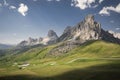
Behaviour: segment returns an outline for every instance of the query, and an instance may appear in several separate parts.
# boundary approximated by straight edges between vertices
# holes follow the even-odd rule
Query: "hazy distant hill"
[[[13,45],[1,44],[0,45],[0,49],[7,49],[13,47]]]

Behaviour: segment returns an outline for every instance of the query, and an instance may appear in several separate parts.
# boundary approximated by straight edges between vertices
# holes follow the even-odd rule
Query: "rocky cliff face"
[[[58,46],[50,51],[48,54],[49,55],[59,56],[68,52],[72,49],[77,47],[83,44],[88,41],[93,40],[102,40],[115,43],[119,43],[120,45],[120,39],[119,39],[116,37],[111,33],[109,33],[109,32],[102,29],[100,23],[99,23],[94,20],[94,16],[92,15],[88,15],[84,20],[78,23],[78,24],[73,27],[68,26],[64,31],[62,35],[59,37],[58,41],[62,42],[64,43],[62,43]]]
[[[103,40],[109,42],[120,44],[120,39],[119,38],[114,36],[114,34],[110,33],[108,32],[110,31],[106,31],[102,29],[101,28],[101,33],[100,37],[101,35],[101,40]]]
[[[108,31],[111,35],[112,33],[114,37],[120,39],[120,33],[117,33],[112,31]]]
[[[44,45],[56,43],[58,38],[57,34],[55,34],[57,33],[52,30],[49,30],[47,35],[43,40],[42,42]]]
[[[87,15],[84,19],[84,20],[80,22],[76,25],[72,27],[70,26],[66,27],[66,28],[61,36],[59,38],[57,35],[53,30],[49,30],[47,36],[43,38],[40,37],[39,39],[28,38],[30,39],[23,41],[18,45],[24,46],[29,45],[33,45],[40,44],[47,45],[52,44],[58,42],[66,41],[65,45],[69,44],[68,43],[70,44],[69,47],[71,46],[71,48],[73,48],[72,45],[76,44],[75,45],[77,44],[75,43],[79,44],[77,43],[81,44],[87,41],[92,40],[101,40],[99,39],[106,41],[112,42],[115,43],[119,43],[120,45],[120,38],[113,33],[111,33],[102,29],[100,23],[95,21],[94,16],[90,14],[91,15]],[[64,47],[65,49],[65,46]]]
[[[21,41],[18,45],[19,46],[31,46],[39,44],[39,39],[36,39],[29,37],[28,40]]]
[[[101,24],[95,21],[94,16],[90,14],[91,15],[87,15],[84,20],[80,22],[76,25],[73,27],[67,27],[64,31],[63,33],[58,40],[59,41],[61,41],[70,40],[68,41],[72,40],[70,41],[74,40],[78,40],[84,42],[91,40],[101,40],[99,39],[104,40],[109,42],[118,43],[120,44],[120,36],[119,36],[120,34],[114,33],[109,32],[104,30],[101,28]]]
[[[28,40],[21,41],[21,42],[17,45],[22,47],[23,46],[31,46],[35,45],[40,44],[46,45],[56,43],[58,38],[57,34],[55,34],[57,33],[52,30],[49,30],[47,36],[43,38],[41,37],[37,39],[36,37],[36,39],[29,37]]]
[[[65,32],[60,36],[59,41],[62,41],[70,39],[73,40],[84,40],[82,41],[91,40],[95,40],[100,39],[101,27],[100,23],[99,23],[94,20],[94,16],[92,15],[88,15],[84,20],[73,27],[70,28],[66,28],[69,30],[65,30]]]

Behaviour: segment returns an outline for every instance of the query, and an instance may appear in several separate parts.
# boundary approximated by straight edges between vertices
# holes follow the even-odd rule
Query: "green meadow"
[[[73,49],[65,54],[64,54],[60,56],[47,56],[48,52],[52,49],[59,45],[60,43],[48,46],[42,47],[37,47],[29,49],[18,54],[14,53],[14,52],[11,54],[6,54],[6,55],[1,57],[0,60],[0,80],[120,80],[120,45],[112,43],[101,41],[90,41],[86,43]],[[29,65],[23,68],[21,68],[18,66],[23,64],[25,63],[29,64]]]

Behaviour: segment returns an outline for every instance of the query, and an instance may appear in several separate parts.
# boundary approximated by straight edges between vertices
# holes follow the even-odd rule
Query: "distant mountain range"
[[[18,46],[31,46],[35,45],[40,44],[46,45],[56,43],[58,38],[57,34],[55,34],[57,33],[52,30],[49,30],[47,36],[43,38],[41,36],[38,40],[36,37],[36,39],[29,37],[28,40],[25,40],[19,43]]]
[[[0,42],[0,49],[7,49],[13,47],[13,45],[1,44]]]
[[[101,28],[101,24],[100,23],[95,21],[94,18],[94,16],[90,14],[86,16],[83,21],[80,22],[74,26],[73,27],[71,26],[66,27],[66,28],[63,33],[60,37],[58,37],[55,31],[51,30],[49,30],[47,36],[43,38],[41,37],[38,39],[34,39],[30,37],[28,40],[25,40],[19,43],[18,46],[31,46],[39,44],[46,45],[47,45],[63,41],[69,41],[74,42],[72,41],[76,42],[76,41],[80,43],[83,43],[90,40],[102,40],[106,41],[120,44],[120,35],[119,33],[115,33],[110,31],[105,31],[105,30]]]

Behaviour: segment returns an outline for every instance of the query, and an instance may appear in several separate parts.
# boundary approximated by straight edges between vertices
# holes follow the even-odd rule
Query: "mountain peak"
[[[84,20],[80,22],[76,25],[74,27],[70,28],[68,28],[67,31],[67,33],[62,33],[64,34],[60,37],[60,40],[65,40],[69,39],[76,40],[80,40],[84,41],[89,40],[93,40],[100,39],[101,27],[101,25],[97,22],[94,21],[94,16],[90,14],[86,16]],[[67,35],[67,34],[69,31],[69,35]],[[71,30],[68,31],[68,30],[69,29]],[[65,32],[66,32],[66,30],[64,30]]]
[[[49,30],[47,36],[49,37],[53,37],[54,36],[58,37],[55,31],[54,33],[54,30]]]
[[[94,15],[90,14],[88,14],[85,18],[86,23],[87,22],[94,21]]]

